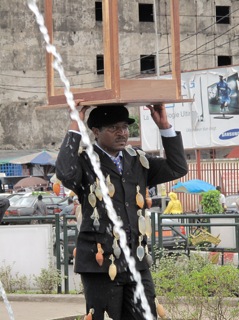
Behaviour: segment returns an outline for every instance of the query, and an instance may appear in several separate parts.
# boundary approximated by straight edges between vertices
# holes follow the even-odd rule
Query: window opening
[[[232,63],[232,57],[230,56],[218,56],[218,66],[224,66],[231,65]]]
[[[230,24],[230,7],[228,6],[216,6],[216,23],[219,24]]]
[[[142,22],[154,22],[153,8],[153,4],[145,4],[139,3],[139,21]]]
[[[140,70],[141,74],[154,74],[156,72],[155,65],[155,55],[140,55]]]
[[[102,55],[97,55],[96,59],[97,69],[97,75],[103,75],[104,73],[104,56]]]
[[[102,2],[96,1],[95,4],[95,17],[96,21],[101,21],[103,20],[102,9]]]

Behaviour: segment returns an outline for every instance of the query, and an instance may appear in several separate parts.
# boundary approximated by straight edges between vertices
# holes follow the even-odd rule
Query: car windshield
[[[30,197],[22,197],[15,202],[14,206],[21,207],[29,207],[33,206],[33,205],[37,198],[32,196]]]

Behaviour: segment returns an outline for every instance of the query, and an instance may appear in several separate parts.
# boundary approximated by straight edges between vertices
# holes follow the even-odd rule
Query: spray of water
[[[14,315],[10,304],[8,300],[4,289],[1,280],[0,282],[0,296],[2,296],[4,303],[7,309],[10,320],[14,320]]]
[[[86,146],[86,151],[90,158],[95,172],[99,179],[103,197],[109,217],[113,223],[116,231],[120,236],[120,241],[121,247],[125,255],[129,268],[136,283],[136,289],[134,298],[135,302],[139,299],[141,299],[145,319],[149,320],[153,320],[153,317],[145,295],[144,290],[141,279],[140,273],[136,269],[135,262],[134,258],[130,256],[130,251],[127,245],[126,236],[125,232],[122,228],[122,222],[117,219],[117,215],[115,211],[111,200],[108,194],[108,189],[105,183],[105,178],[101,171],[100,166],[94,153],[92,144],[86,130],[84,123],[79,117],[79,113],[76,108],[72,93],[70,90],[70,84],[68,80],[65,75],[64,69],[62,63],[62,59],[60,55],[57,51],[55,47],[50,43],[50,39],[47,28],[46,28],[43,17],[38,8],[36,4],[36,0],[28,0],[28,5],[31,11],[35,14],[37,23],[46,43],[46,51],[54,56],[53,68],[56,69],[59,74],[60,78],[63,83],[65,87],[64,91],[67,103],[71,109],[70,115],[72,120],[76,120],[82,135],[82,141]]]

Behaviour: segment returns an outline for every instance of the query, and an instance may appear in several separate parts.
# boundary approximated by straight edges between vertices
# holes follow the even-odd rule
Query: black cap
[[[126,107],[120,104],[113,104],[115,105],[111,105],[99,106],[92,110],[89,115],[87,122],[88,127],[91,129],[94,127],[98,128],[109,125],[124,121],[128,123],[128,124],[132,124],[136,121],[135,120],[131,118],[129,118],[129,113]]]

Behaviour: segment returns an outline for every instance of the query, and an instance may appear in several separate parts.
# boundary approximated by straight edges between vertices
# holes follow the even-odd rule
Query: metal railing
[[[233,226],[235,229],[235,233],[236,239],[235,244],[235,248],[218,248],[215,246],[211,248],[207,247],[204,249],[200,247],[200,250],[205,251],[220,251],[222,252],[227,251],[234,252],[238,254],[238,269],[239,267],[239,218],[237,214],[196,214],[164,215],[159,213],[151,212],[152,228],[152,241],[155,245],[152,248],[152,254],[154,262],[155,260],[155,250],[158,250],[159,254],[158,258],[160,259],[163,255],[162,251],[163,247],[163,227],[169,227],[176,231],[175,227],[182,226],[186,227],[187,231],[187,236],[179,235],[184,238],[186,242],[185,248],[188,252],[188,255],[190,255],[190,250],[194,247],[190,245],[190,228],[195,227],[208,227],[209,229],[213,226],[222,226],[226,227]],[[162,219],[180,219],[181,221],[174,224],[172,222],[168,223],[163,223]],[[225,220],[225,224],[211,221],[217,218]],[[235,218],[235,223],[227,222],[227,218]],[[157,216],[157,222],[158,220],[157,231],[156,228],[156,214]],[[158,235],[157,240],[155,234],[156,230]],[[206,222],[201,220],[207,220]]]
[[[159,250],[159,260],[162,256],[163,242],[163,227],[169,227],[185,239],[186,249],[190,256],[190,242],[188,230],[192,227],[201,227],[222,226],[226,227],[231,226],[235,227],[236,241],[236,247],[229,250],[232,252],[238,253],[238,258],[239,256],[239,245],[238,241],[239,237],[239,217],[235,214],[220,214],[216,215],[204,214],[191,214],[169,215],[164,215],[159,213],[151,212],[152,229],[151,244],[151,251],[154,263],[155,261],[155,251]],[[17,220],[21,222],[37,220],[39,224],[48,222],[52,224],[54,232],[53,231],[54,239],[53,244],[56,257],[56,267],[59,272],[62,273],[61,249],[60,248],[62,239],[61,234],[63,231],[64,263],[63,261],[64,293],[69,294],[69,266],[68,243],[68,237],[67,233],[69,228],[75,228],[75,239],[77,239],[78,230],[76,225],[68,224],[68,220],[76,218],[71,215],[63,216],[63,220],[61,220],[59,214],[54,215],[42,216],[33,216],[17,217]],[[184,226],[187,230],[187,235],[179,234],[177,230],[177,226]],[[3,223],[12,223],[16,221],[16,217],[4,217]],[[180,222],[161,223],[163,219],[180,219]],[[211,221],[216,218],[221,218],[225,219],[225,223],[215,223]],[[219,251],[223,252],[223,248],[207,248],[208,251]],[[235,218],[235,223],[226,223],[227,218]],[[62,287],[60,284],[57,289],[57,293],[62,293]],[[207,219],[211,222],[200,222],[200,219]],[[239,267],[239,258],[238,259],[238,269]]]

